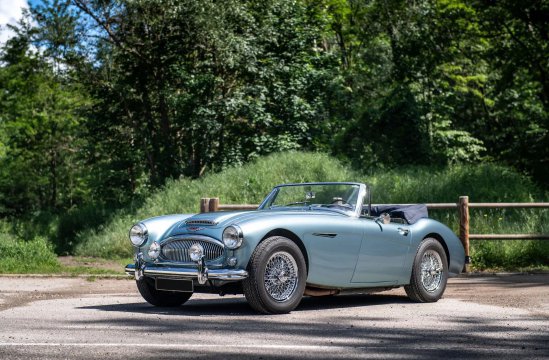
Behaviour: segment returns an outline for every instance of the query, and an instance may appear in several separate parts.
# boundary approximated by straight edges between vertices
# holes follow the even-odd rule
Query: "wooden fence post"
[[[459,229],[460,239],[464,247],[465,251],[465,263],[464,267],[463,272],[470,272],[470,265],[471,261],[469,249],[469,200],[468,196],[459,196],[459,204],[460,222]]]
[[[214,212],[218,211],[219,205],[219,198],[210,198],[209,201],[209,212]]]
[[[200,213],[204,213],[209,212],[209,203],[210,199],[208,198],[201,198],[200,203]]]

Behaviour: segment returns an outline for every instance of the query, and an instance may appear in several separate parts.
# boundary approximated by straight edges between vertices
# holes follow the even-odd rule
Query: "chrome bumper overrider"
[[[200,273],[196,268],[162,267],[150,266],[144,265],[142,268],[142,272],[144,276],[152,277],[161,276],[168,276],[172,278],[191,280],[198,279]],[[248,277],[248,273],[246,270],[236,269],[206,269],[207,279],[223,280],[228,281],[235,281],[244,279]],[[135,264],[130,264],[125,267],[126,274],[135,276]]]

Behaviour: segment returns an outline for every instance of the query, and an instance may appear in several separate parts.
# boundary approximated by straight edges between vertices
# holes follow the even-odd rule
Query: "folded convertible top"
[[[371,213],[372,216],[379,216],[384,213],[388,214],[392,217],[405,219],[409,224],[413,224],[422,218],[428,218],[428,212],[426,204],[403,205],[385,204],[383,205],[378,205],[372,206]]]

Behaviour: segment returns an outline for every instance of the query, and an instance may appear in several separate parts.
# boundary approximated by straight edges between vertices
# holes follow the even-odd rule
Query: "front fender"
[[[459,238],[455,235],[453,231],[445,225],[433,219],[422,219],[410,227],[413,233],[412,248],[412,253],[406,265],[410,273],[413,265],[413,261],[419,245],[423,239],[429,236],[436,236],[440,237],[448,249],[449,257],[448,269],[450,276],[456,276],[461,273],[465,262],[465,252],[462,244]]]
[[[148,261],[148,255],[146,251],[153,242],[164,238],[167,234],[171,232],[174,227],[179,226],[181,222],[194,215],[195,214],[174,214],[172,215],[168,215],[155,217],[144,220],[139,222],[146,226],[148,233],[148,238],[146,242],[140,247],[136,248],[136,252],[143,251],[144,259]]]

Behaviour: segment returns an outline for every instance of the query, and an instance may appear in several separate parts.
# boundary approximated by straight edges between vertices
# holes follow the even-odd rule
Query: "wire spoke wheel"
[[[252,308],[259,312],[266,314],[278,314],[287,313],[295,309],[302,299],[306,285],[307,273],[305,258],[298,245],[288,238],[281,236],[272,236],[259,243],[253,253],[247,268],[249,275],[242,283],[243,292]]]
[[[265,269],[264,282],[267,293],[276,301],[285,301],[291,297],[297,287],[298,281],[298,269],[297,264],[292,255],[287,252],[281,251],[273,254],[267,262]]]
[[[423,255],[421,263],[421,283],[424,289],[429,292],[433,292],[438,289],[442,281],[442,261],[440,255],[436,251],[432,250],[427,250]]]
[[[415,257],[409,284],[404,286],[406,293],[412,301],[419,302],[437,302],[442,296],[446,287],[448,276],[448,259],[443,246],[436,238],[425,238],[419,245]]]

